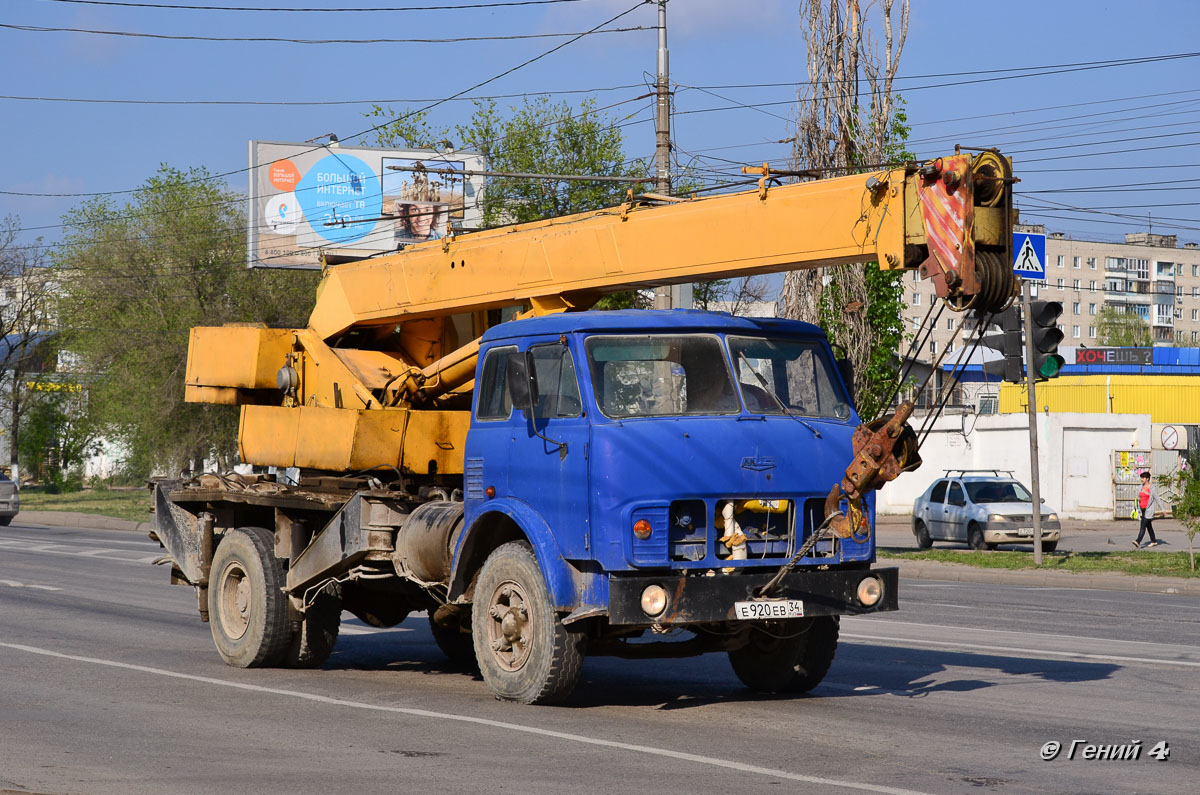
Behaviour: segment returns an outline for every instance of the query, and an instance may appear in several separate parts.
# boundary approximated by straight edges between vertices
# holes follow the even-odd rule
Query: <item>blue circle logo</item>
[[[306,172],[294,192],[305,217],[313,231],[323,238],[335,243],[352,243],[362,239],[375,230],[376,222],[369,220],[379,218],[382,208],[382,195],[379,182],[373,170],[363,161],[350,155],[333,154],[322,159]]]

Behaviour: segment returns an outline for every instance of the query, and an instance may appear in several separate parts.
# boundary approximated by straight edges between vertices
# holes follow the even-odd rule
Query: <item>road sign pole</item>
[[[1023,279],[1021,284],[1024,321],[1026,353],[1025,373],[1026,377],[1031,465],[1031,484],[1034,561],[1037,566],[1042,565],[1043,557],[1041,521],[1040,479],[1037,429],[1035,384],[1037,375],[1034,370],[1033,326],[1029,282]]]

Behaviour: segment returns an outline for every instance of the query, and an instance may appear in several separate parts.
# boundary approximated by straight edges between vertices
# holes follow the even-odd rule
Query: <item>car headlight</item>
[[[1050,513],[1047,518],[1047,521],[1052,522],[1058,522],[1059,520],[1057,513]]]
[[[989,522],[1004,522],[1008,521],[1008,517],[1003,515],[997,514],[991,514],[987,517]]]

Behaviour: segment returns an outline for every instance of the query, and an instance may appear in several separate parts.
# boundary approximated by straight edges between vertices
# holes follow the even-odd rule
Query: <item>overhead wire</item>
[[[355,7],[332,8],[328,7],[284,7],[200,5],[147,2],[130,2],[126,0],[45,0],[50,2],[79,5],[171,10],[235,12],[316,13],[378,13],[440,11],[545,5],[584,2],[588,0],[495,0],[491,2],[483,2],[429,6]]]

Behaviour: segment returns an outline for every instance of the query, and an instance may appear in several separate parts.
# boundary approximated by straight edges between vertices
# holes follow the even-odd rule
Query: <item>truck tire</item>
[[[458,626],[441,624],[434,620],[434,612],[432,609],[429,613],[429,622],[431,633],[438,648],[452,664],[465,668],[475,668],[477,664],[472,633],[461,630]]]
[[[247,527],[227,531],[218,545],[213,559],[208,590],[208,606],[211,630],[218,652],[228,665],[244,668],[273,666],[281,661],[290,641],[286,597],[282,590],[284,575],[280,561],[274,557],[274,534],[265,528]]]
[[[528,704],[548,704],[560,702],[572,692],[581,674],[586,637],[582,632],[563,625],[552,604],[533,550],[526,541],[514,541],[502,545],[490,554],[483,566],[475,587],[472,620],[474,649],[483,679],[498,699]]]
[[[342,606],[340,591],[335,584],[319,592],[303,616],[299,630],[293,633],[290,644],[282,659],[285,667],[300,669],[317,668],[325,662],[333,651],[339,634]]]
[[[805,693],[816,687],[826,675],[836,652],[840,620],[835,616],[820,617],[796,619],[771,623],[768,629],[752,628],[747,646],[729,652],[729,659],[736,675],[748,688],[760,692],[778,692]]]
[[[926,525],[923,521],[918,519],[915,523],[914,531],[919,549],[928,549],[932,547],[933,542]]]

